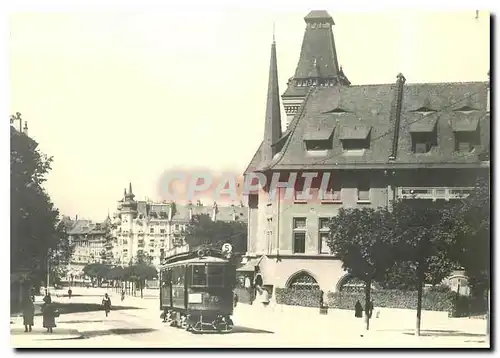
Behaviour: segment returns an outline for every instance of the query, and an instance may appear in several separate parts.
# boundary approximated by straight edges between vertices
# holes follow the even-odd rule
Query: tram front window
[[[210,286],[213,286],[220,287],[224,286],[224,267],[222,266],[208,266],[207,269],[208,282]]]
[[[207,278],[204,265],[195,265],[193,266],[192,285],[197,286],[206,286],[207,282]]]

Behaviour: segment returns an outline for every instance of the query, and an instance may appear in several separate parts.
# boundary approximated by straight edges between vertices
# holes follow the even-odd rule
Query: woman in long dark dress
[[[25,327],[25,332],[30,332],[32,331],[32,327],[34,324],[34,317],[35,309],[34,304],[31,298],[27,298],[23,306],[23,324]]]
[[[359,300],[358,300],[355,305],[355,317],[358,318],[362,318],[363,316],[363,308]]]
[[[46,294],[48,295],[44,297],[44,305],[42,306],[43,322],[43,328],[47,328],[47,332],[51,333],[53,332],[53,328],[57,327],[55,323],[55,308],[52,303],[50,294]]]

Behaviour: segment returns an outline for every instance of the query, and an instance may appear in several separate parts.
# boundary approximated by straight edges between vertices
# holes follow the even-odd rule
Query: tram
[[[231,318],[233,311],[233,290],[236,279],[236,266],[230,262],[231,248],[230,244],[225,244],[222,250],[217,250],[206,248],[193,252],[183,253],[166,258],[160,267],[160,308],[163,312],[161,318],[172,326],[184,329],[194,333],[214,332],[223,333],[231,332],[233,328],[233,322]]]

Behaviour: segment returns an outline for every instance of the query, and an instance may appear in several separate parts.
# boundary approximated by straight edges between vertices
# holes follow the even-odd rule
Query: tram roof
[[[160,268],[163,268],[174,265],[182,264],[201,263],[199,264],[208,263],[227,263],[228,261],[226,260],[214,257],[202,257],[200,258],[194,258],[185,260],[181,260],[165,264],[160,266]]]
[[[205,249],[205,254],[200,256],[197,252],[191,252],[183,253],[167,258],[164,263],[159,266],[160,269],[176,264],[202,263],[225,263],[229,261],[227,259],[221,251],[210,249]]]

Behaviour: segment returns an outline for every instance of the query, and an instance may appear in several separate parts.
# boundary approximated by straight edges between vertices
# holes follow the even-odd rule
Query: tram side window
[[[164,287],[168,286],[172,284],[171,279],[172,281],[172,273],[171,269],[169,269],[162,272],[162,286]]]
[[[192,276],[192,285],[195,286],[206,286],[207,284],[206,274],[205,269],[205,265],[193,265],[192,270],[193,275]]]
[[[211,287],[220,287],[224,286],[224,266],[215,265],[213,266],[207,266],[207,271],[208,285]]]
[[[172,285],[179,286],[185,285],[184,284],[184,267],[180,266],[178,267],[173,267],[172,270]]]

